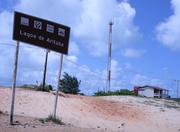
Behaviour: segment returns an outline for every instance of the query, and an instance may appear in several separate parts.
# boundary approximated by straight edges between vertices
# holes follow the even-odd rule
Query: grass
[[[43,119],[39,119],[39,121],[43,123],[48,122],[52,122],[59,125],[65,125],[64,121],[63,123],[62,120],[58,117],[54,118],[54,116],[53,115],[49,115],[47,118]]]
[[[110,91],[109,92],[99,91],[94,93],[94,96],[114,96],[125,95],[129,95],[136,96],[136,94],[134,92],[127,89],[120,89],[122,90]]]
[[[179,106],[166,104],[165,106],[168,108],[174,108],[175,109],[180,108]]]
[[[165,112],[166,110],[162,108],[160,108],[161,113],[162,112]]]
[[[172,108],[176,109],[180,109],[180,103],[178,102],[172,101],[168,99],[167,100],[163,100],[163,103],[162,101],[161,103],[162,100],[156,99],[154,101],[148,100],[144,101],[143,103],[147,105],[152,105],[157,107]]]
[[[177,102],[180,102],[180,98],[173,98],[170,100],[173,100]]]

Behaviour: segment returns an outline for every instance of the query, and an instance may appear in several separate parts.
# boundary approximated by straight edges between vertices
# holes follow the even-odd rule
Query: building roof
[[[143,86],[135,86],[140,89],[149,88],[153,89],[164,90],[169,91],[169,90],[155,86],[152,86],[147,85]]]

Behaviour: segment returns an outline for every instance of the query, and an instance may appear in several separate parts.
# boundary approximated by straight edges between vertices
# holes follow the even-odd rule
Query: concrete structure
[[[169,98],[171,97],[167,94],[169,94],[169,90],[158,87],[152,86],[145,85],[147,86],[135,86],[134,88],[134,92],[139,95],[142,96],[147,97],[162,98]]]

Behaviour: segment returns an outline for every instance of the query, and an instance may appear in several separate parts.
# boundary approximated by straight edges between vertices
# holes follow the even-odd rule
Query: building
[[[169,94],[169,90],[162,88],[154,86],[150,86],[146,85],[144,86],[135,86],[134,88],[134,92],[138,95],[145,97],[162,98],[170,98]]]

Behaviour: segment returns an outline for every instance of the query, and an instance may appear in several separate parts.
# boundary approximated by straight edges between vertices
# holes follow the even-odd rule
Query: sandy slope
[[[78,127],[78,132],[80,128],[85,128],[81,131],[87,131],[91,130],[96,131],[109,131],[132,132],[180,132],[180,105],[173,101],[149,99],[145,98],[124,96],[100,97],[90,97],[70,95],[67,95],[64,97],[59,96],[57,114],[65,123]],[[15,115],[34,118],[44,118],[53,112],[55,96],[51,93],[40,92],[20,89],[17,89],[16,92]],[[6,88],[0,88],[0,110],[5,113],[9,113],[10,105],[11,94],[11,90]],[[59,130],[63,128],[55,127],[53,128]],[[72,128],[71,127],[72,131],[76,131],[77,128]],[[52,129],[50,125],[47,130]],[[65,131],[71,131],[70,129]],[[40,127],[37,127],[35,130]],[[24,120],[25,122],[28,120]]]

